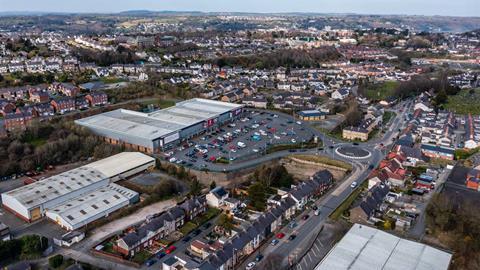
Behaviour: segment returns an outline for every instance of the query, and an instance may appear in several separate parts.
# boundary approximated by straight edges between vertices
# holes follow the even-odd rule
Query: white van
[[[237,145],[239,148],[245,148],[246,147],[245,143],[241,142],[238,142]]]

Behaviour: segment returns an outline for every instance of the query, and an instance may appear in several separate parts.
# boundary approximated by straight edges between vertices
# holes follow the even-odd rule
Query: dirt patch
[[[324,169],[329,170],[337,181],[344,179],[347,172],[345,169],[336,167],[330,165],[315,163],[301,162],[293,160],[290,158],[284,158],[280,160],[276,160],[261,164],[257,166],[239,171],[226,173],[216,172],[210,172],[190,170],[190,173],[195,174],[201,183],[208,186],[214,180],[218,186],[230,187],[237,186],[248,181],[250,175],[255,171],[257,167],[265,165],[268,166],[272,166],[278,164],[283,164],[290,173],[297,179],[304,179],[308,178],[318,171]]]
[[[285,158],[280,161],[286,168],[295,178],[300,179],[304,179],[309,177],[313,175],[317,171],[325,169],[331,172],[334,177],[334,179],[338,181],[344,178],[347,173],[345,169],[334,167],[334,166],[317,163],[305,162],[290,158]]]

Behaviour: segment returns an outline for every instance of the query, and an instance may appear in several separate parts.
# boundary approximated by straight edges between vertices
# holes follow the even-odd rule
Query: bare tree
[[[282,262],[284,257],[279,254],[275,253],[271,253],[265,258],[264,265],[264,269],[267,270],[280,270],[285,268],[282,266]]]

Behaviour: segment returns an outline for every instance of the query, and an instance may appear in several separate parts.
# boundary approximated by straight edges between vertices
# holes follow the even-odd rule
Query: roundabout
[[[361,147],[355,146],[341,146],[335,149],[335,153],[345,158],[354,159],[367,159],[371,157],[371,152]]]

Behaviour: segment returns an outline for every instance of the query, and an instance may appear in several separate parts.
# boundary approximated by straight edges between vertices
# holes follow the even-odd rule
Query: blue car
[[[145,264],[147,267],[151,266],[156,263],[156,260],[152,259],[150,259],[146,261]]]

